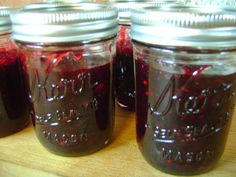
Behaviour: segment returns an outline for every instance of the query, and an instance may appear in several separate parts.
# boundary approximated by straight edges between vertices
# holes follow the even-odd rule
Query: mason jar
[[[76,156],[90,154],[102,148],[109,143],[112,135],[114,124],[114,103],[112,79],[113,73],[113,59],[115,51],[114,39],[118,31],[117,18],[117,10],[112,7],[91,3],[62,5],[60,6],[36,9],[22,9],[11,16],[13,23],[13,37],[19,46],[25,62],[29,80],[31,99],[33,106],[32,117],[37,137],[43,146],[53,153],[66,156]]]
[[[9,15],[13,9],[6,7],[0,7],[0,138],[14,133],[24,128],[28,125],[29,121],[29,117],[27,97],[27,91],[25,81],[25,76],[26,76],[20,61],[18,48],[17,47],[11,38],[11,23]]]
[[[127,110],[131,111],[135,111],[135,96],[134,73],[133,50],[130,34],[130,27],[131,23],[130,18],[132,8],[142,7],[150,5],[156,6],[165,4],[174,3],[176,0],[164,0],[160,1],[144,0],[130,0],[126,1],[120,0],[111,0],[112,5],[118,9],[119,25],[119,33],[118,37],[116,41],[116,50],[115,73],[115,85],[116,99],[119,106]]]
[[[134,10],[131,17],[133,25],[131,31],[134,48],[135,67],[136,79],[136,126],[137,140],[140,150],[147,161],[153,166],[165,172],[177,175],[189,175],[198,174],[210,170],[220,158],[224,150],[235,105],[236,75],[236,36],[235,32],[236,20],[236,11],[232,9],[213,8],[209,9],[177,5],[175,6],[153,7],[147,7]]]

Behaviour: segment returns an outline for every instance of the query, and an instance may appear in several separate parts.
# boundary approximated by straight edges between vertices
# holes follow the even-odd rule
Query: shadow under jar
[[[57,154],[67,156],[74,156],[90,154],[102,148],[109,143],[113,131],[114,123],[114,101],[112,80],[113,72],[113,58],[115,51],[114,38],[117,32],[117,11],[113,8],[107,6],[90,3],[81,4],[59,5],[53,8],[45,8],[30,10],[23,10],[12,15],[13,25],[15,28],[13,36],[19,45],[26,63],[30,86],[31,98],[34,108],[32,116],[37,136],[41,143],[50,151]],[[31,20],[37,18],[37,23]],[[26,26],[27,31],[20,29],[25,29]]]
[[[27,95],[27,91],[25,81],[26,76],[22,66],[22,64],[19,56],[19,52],[17,47],[11,38],[11,24],[9,15],[12,9],[5,7],[0,7],[0,137],[4,137],[19,131],[28,125],[29,121],[29,117]]]
[[[132,17],[132,36],[134,47],[135,68],[136,76],[136,125],[137,141],[142,154],[149,163],[156,168],[168,173],[179,175],[193,175],[205,172],[212,168],[220,158],[224,150],[235,105],[236,77],[236,36],[229,33],[226,35],[225,31],[230,29],[222,27],[233,27],[229,30],[235,30],[236,16],[236,12],[216,8],[211,11],[205,12],[198,8],[177,6],[146,8],[134,10]],[[213,20],[209,20],[208,15],[211,15]]]

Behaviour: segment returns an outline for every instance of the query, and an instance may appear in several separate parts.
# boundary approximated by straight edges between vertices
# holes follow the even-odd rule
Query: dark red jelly
[[[227,72],[218,70],[218,74],[209,72],[212,66],[208,65],[181,64],[170,62],[165,62],[164,58],[149,63],[141,57],[137,56],[136,63],[136,85],[137,113],[137,140],[141,151],[146,160],[155,167],[165,172],[180,175],[192,175],[207,171],[212,168],[219,159],[223,153],[232,116],[235,104],[236,77],[236,73],[229,70]]]
[[[134,77],[133,50],[131,40],[129,34],[130,29],[129,26],[120,26],[120,30],[119,37],[117,40],[116,45],[116,58],[115,71],[115,75],[116,81],[115,79],[116,87],[115,85],[116,91],[116,98],[119,105],[124,108],[128,110],[133,111],[135,110],[135,100]]]
[[[30,85],[34,110],[33,118],[35,125],[36,133],[41,143],[51,151],[55,153],[68,156],[85,155],[96,151],[108,144],[112,134],[114,118],[114,101],[112,87],[112,61],[107,61],[103,58],[99,56],[90,56],[86,59],[81,56],[81,53],[77,55],[76,52],[56,52],[48,56],[48,53],[42,54],[41,58],[29,58],[27,62],[31,65],[28,69],[29,73]]]
[[[18,56],[18,52],[16,48],[12,49],[1,48],[0,51],[0,137],[6,136],[16,132],[26,127],[29,122],[27,95],[26,87],[24,79],[25,77],[25,73],[22,69],[21,62]]]

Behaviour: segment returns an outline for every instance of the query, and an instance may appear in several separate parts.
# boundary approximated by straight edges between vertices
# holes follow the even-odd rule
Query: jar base
[[[186,172],[183,170],[182,172],[178,171],[179,172],[174,171],[170,171],[159,168],[155,166],[148,162],[152,167],[160,171],[169,175],[182,176],[189,176],[200,175],[206,173],[210,171],[215,167],[213,166],[201,171]]]
[[[117,100],[116,101],[118,106],[123,109],[131,112],[135,112],[135,108],[131,106],[131,107],[123,104],[121,103]]]
[[[185,169],[175,170],[173,168],[169,167],[169,169],[167,168],[162,167],[155,164],[149,159],[145,157],[145,154],[143,154],[144,152],[143,153],[140,147],[139,148],[140,152],[141,152],[143,157],[148,164],[154,168],[162,172],[170,175],[181,176],[191,176],[203,174],[208,172],[212,170],[216,165],[217,164],[219,159],[217,160],[216,161],[216,162],[211,164],[207,167],[203,166],[206,168],[203,169],[202,167],[201,169],[199,168],[195,170],[186,170],[189,168]]]
[[[111,139],[107,139],[102,145],[89,151],[80,152],[76,152],[70,151],[69,153],[65,152],[61,152],[55,151],[51,149],[50,149],[44,145],[44,144],[39,141],[42,146],[49,152],[56,155],[64,157],[77,157],[90,155],[95,153],[99,151],[107,146],[111,143]]]
[[[0,138],[4,138],[15,134],[21,131],[30,125],[30,121],[28,121],[26,122],[19,127],[15,129],[10,131],[11,132],[7,132],[1,133],[0,131]]]

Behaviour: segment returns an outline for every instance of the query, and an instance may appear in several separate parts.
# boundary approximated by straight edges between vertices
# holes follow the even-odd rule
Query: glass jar
[[[27,96],[27,92],[25,82],[25,73],[22,68],[21,62],[19,56],[19,52],[17,47],[11,39],[11,24],[9,15],[12,9],[5,7],[0,7],[0,82],[0,113],[1,111],[0,118],[0,138],[17,132],[27,126],[29,122],[29,118]]]
[[[118,30],[116,9],[108,6],[90,3],[85,4],[63,5],[51,8],[46,8],[22,10],[12,15],[13,25],[13,37],[17,42],[25,58],[29,79],[31,95],[31,99],[33,103],[34,109],[32,116],[35,126],[36,134],[41,143],[50,151],[59,155],[70,156],[86,155],[96,151],[102,148],[109,143],[113,131],[114,123],[114,103],[112,79],[113,73],[113,57],[115,54],[115,43],[114,39]]]
[[[236,77],[236,36],[234,32],[236,19],[236,11],[213,8],[206,11],[202,8],[183,6],[168,6],[164,7],[149,7],[134,10],[131,17],[133,25],[131,31],[131,35],[133,40],[136,78],[136,125],[137,141],[140,149],[144,157],[152,166],[165,172],[177,175],[189,175],[198,174],[207,171],[213,167],[220,158],[224,150],[235,105]]]
[[[118,105],[123,108],[130,111],[135,111],[135,94],[134,73],[133,50],[132,44],[130,36],[130,27],[131,23],[130,20],[131,9],[135,7],[140,7],[152,5],[160,5],[167,4],[175,2],[174,0],[153,1],[149,0],[150,1],[144,0],[130,0],[125,2],[121,0],[114,0],[111,1],[114,6],[118,8],[119,14],[119,34],[116,43],[116,50],[115,73],[115,85],[116,97]]]
[[[116,96],[117,102],[119,106],[130,111],[135,111],[135,100],[134,77],[133,56],[133,49],[131,41],[129,34],[130,30],[130,26],[128,25],[120,25],[119,30],[119,34],[118,38],[116,42],[116,54],[115,71],[115,75],[116,81],[115,79]]]

